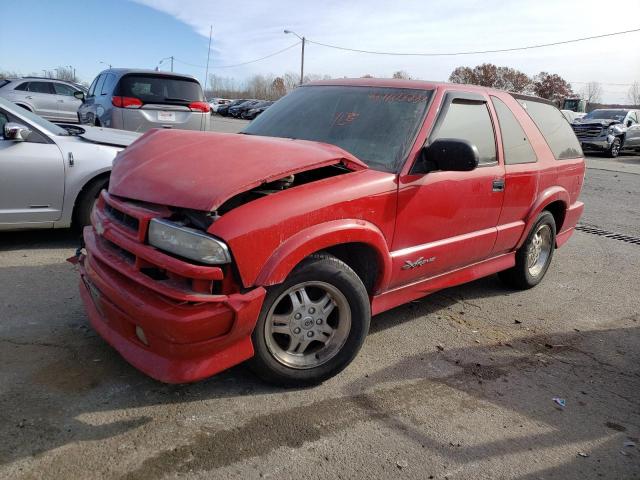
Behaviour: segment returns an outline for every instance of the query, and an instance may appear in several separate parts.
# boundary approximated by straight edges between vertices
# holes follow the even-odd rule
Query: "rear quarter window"
[[[561,112],[553,106],[539,101],[519,98],[518,101],[536,125],[545,139],[556,159],[561,160],[582,157],[583,153],[579,142],[569,123],[565,120]]]
[[[506,104],[496,97],[491,96],[492,102],[496,111],[500,128],[503,146],[505,165],[514,164],[533,163],[537,161],[535,152],[526,134],[513,113]]]

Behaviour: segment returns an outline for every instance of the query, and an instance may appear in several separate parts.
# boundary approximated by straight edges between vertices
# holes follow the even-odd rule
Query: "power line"
[[[639,32],[640,28],[635,29],[610,33],[568,40],[542,44],[519,47],[500,49],[477,51],[468,51],[440,53],[442,52],[422,53],[390,52],[366,50],[344,47],[315,41],[307,38],[306,41],[313,44],[330,48],[361,53],[380,55],[399,56],[424,56],[428,57],[435,56],[455,56],[494,53],[518,51],[534,49],[572,43],[601,38],[614,36],[637,32]]]
[[[277,55],[298,46],[301,42],[299,41],[287,47],[267,55],[256,59],[236,64],[217,66],[212,66],[209,68],[214,69],[229,68],[241,66],[257,62]],[[179,59],[175,58],[175,62],[176,61],[192,67],[201,68],[205,69],[207,67],[200,65],[198,65],[183,61]]]

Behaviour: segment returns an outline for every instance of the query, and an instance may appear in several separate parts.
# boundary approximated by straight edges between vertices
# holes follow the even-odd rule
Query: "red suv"
[[[153,129],[116,157],[108,192],[103,191],[93,212],[93,226],[85,228],[86,256],[81,254],[81,294],[93,327],[132,364],[155,379],[171,383],[198,381],[246,360],[263,379],[284,385],[310,385],[336,375],[354,359],[366,336],[371,316],[441,289],[496,273],[511,287],[530,288],[543,280],[555,250],[569,239],[584,207],[578,200],[586,170],[580,144],[559,110],[546,100],[478,87],[414,81],[361,79],[318,82],[301,87],[274,104],[239,135]]]

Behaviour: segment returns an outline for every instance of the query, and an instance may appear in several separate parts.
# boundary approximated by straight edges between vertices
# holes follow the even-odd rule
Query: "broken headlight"
[[[148,236],[151,245],[161,250],[175,254],[179,256],[207,264],[222,264],[229,263],[231,259],[227,245],[221,241],[209,235],[198,230],[182,226],[176,223],[161,219],[154,219],[150,221]]]

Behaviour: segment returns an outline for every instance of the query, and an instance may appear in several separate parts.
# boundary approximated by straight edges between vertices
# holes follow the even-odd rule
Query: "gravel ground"
[[[90,329],[77,292],[77,273],[64,259],[74,254],[76,235],[68,231],[2,233],[0,244],[0,478],[112,478],[135,479],[180,478],[332,478],[541,479],[640,479],[640,323],[638,292],[640,281],[640,246],[578,231],[556,257],[542,285],[525,292],[507,291],[492,277],[450,289],[374,317],[368,339],[356,361],[337,377],[314,389],[283,390],[263,384],[242,366],[194,385],[170,386],[154,382],[131,367]],[[640,176],[620,171],[617,161],[592,159],[605,164],[588,170],[583,198],[587,204],[583,222],[629,235],[639,235]],[[625,157],[624,162],[640,163],[640,158]],[[566,407],[554,402],[553,397],[565,399]]]

